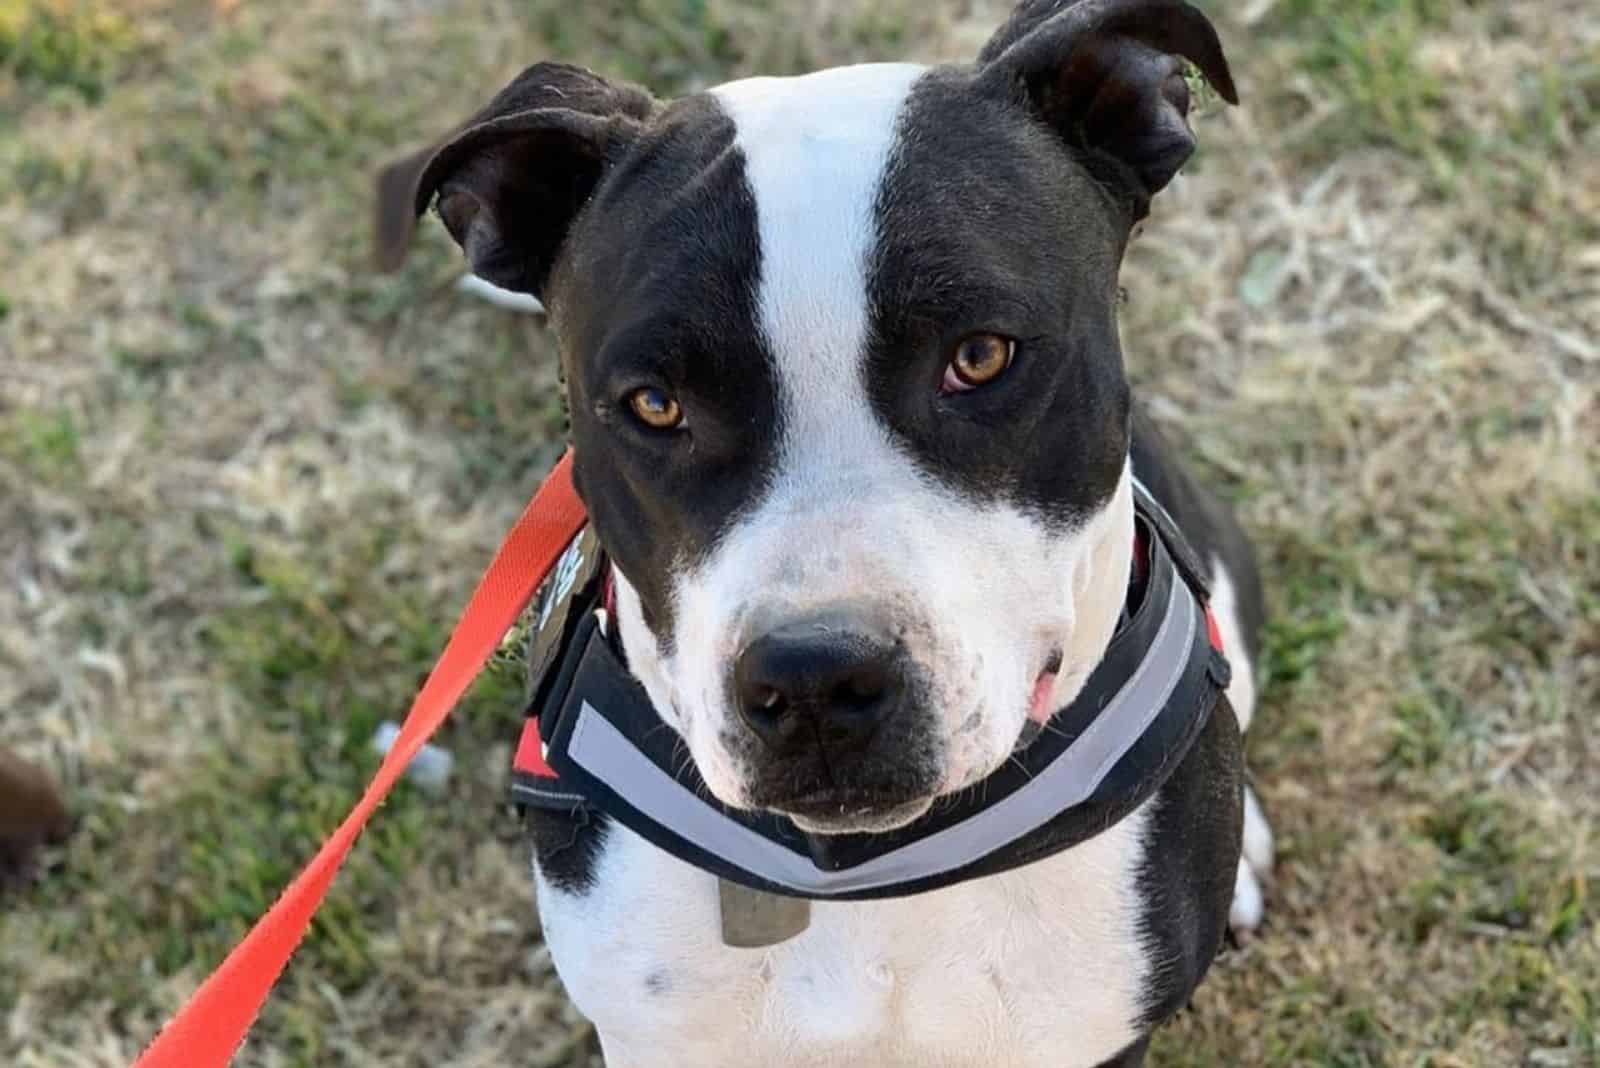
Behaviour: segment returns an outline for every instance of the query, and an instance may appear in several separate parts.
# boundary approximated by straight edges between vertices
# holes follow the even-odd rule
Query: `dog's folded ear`
[[[380,168],[375,181],[375,265],[380,272],[391,272],[399,269],[409,252],[418,217],[414,206],[418,177],[439,146],[435,143],[391,161]]]
[[[400,184],[411,183],[409,205],[414,218],[436,201],[438,213],[466,254],[473,273],[502,288],[540,297],[574,219],[585,205],[608,165],[641,129],[656,105],[649,93],[633,85],[611,83],[591,72],[568,64],[540,63],[527,69],[419,164],[420,154],[401,160],[380,178],[380,202],[387,179],[392,194]],[[380,251],[385,241],[380,223]]]
[[[1182,60],[1191,60],[1224,99],[1237,105],[1237,94],[1218,35],[1205,15],[1185,0],[1025,0],[978,55],[980,85],[1019,100],[1086,155],[1103,175],[1128,190],[1136,219],[1147,213],[1150,199],[1166,186],[1192,153],[1196,143],[1187,119],[1191,99]]]

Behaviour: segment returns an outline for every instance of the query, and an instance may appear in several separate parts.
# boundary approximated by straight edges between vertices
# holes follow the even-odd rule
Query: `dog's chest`
[[[613,824],[595,869],[595,887],[579,896],[539,883],[544,932],[568,992],[600,1032],[609,1068],[762,1065],[772,1068],[831,1068],[844,1065],[1093,1068],[1136,1039],[1147,965],[1140,937],[1140,895],[1136,892],[1146,814],[1142,810],[1082,845],[1020,870],[909,898],[857,903],[817,902],[806,933],[769,949],[731,949],[721,944],[715,881]]]

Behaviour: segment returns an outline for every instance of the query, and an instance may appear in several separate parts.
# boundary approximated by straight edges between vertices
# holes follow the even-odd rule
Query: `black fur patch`
[[[1146,1024],[1152,1028],[1184,1007],[1214,960],[1225,934],[1241,847],[1244,778],[1241,747],[1234,718],[1219,707],[1179,770],[1157,795],[1138,878],[1142,936],[1152,967],[1143,999]]]
[[[671,648],[674,622],[666,582],[674,569],[700,560],[753,499],[767,472],[779,431],[776,374],[762,339],[756,302],[761,259],[757,215],[732,121],[704,94],[668,105],[610,169],[573,228],[570,246],[552,283],[552,310],[559,325],[572,414],[576,484],[604,545],[641,596],[647,621],[666,648]],[[635,388],[658,387],[678,397],[687,417],[683,431],[651,432],[631,418],[624,398]]]
[[[526,832],[541,874],[550,885],[564,892],[575,895],[587,894],[595,885],[595,868],[609,835],[611,823],[603,814],[585,808],[571,815],[547,809],[530,807],[524,811]]]
[[[965,69],[937,69],[916,83],[900,119],[898,142],[878,198],[878,246],[869,281],[873,321],[868,385],[875,410],[927,474],[970,498],[1009,501],[1048,519],[1069,523],[1095,512],[1114,493],[1128,449],[1129,399],[1116,328],[1117,273],[1128,227],[1087,172],[1049,129],[1012,101],[982,95]],[[978,330],[1017,339],[1014,364],[998,380],[966,393],[941,396],[938,387],[956,342]]]

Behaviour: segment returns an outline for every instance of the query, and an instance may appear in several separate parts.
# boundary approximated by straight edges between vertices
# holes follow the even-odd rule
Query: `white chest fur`
[[[570,996],[599,1030],[609,1068],[856,1068],[1093,1068],[1133,1042],[1147,963],[1141,947],[1135,877],[1142,854],[1147,813],[1143,808],[1108,832],[1043,862],[915,897],[871,902],[817,902],[807,932],[771,949],[730,949],[720,943],[716,882],[613,823],[590,892],[571,896],[539,881],[539,903],[547,940]]]

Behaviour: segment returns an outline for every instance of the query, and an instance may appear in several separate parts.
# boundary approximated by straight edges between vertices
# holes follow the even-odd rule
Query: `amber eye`
[[[645,387],[632,391],[627,398],[627,402],[635,417],[647,427],[654,430],[662,431],[675,429],[683,423],[683,411],[678,401],[665,391],[652,387]]]
[[[963,392],[992,382],[1007,370],[1014,357],[1016,345],[1013,340],[995,334],[980,333],[971,335],[959,341],[945,371],[941,389],[945,393]]]

